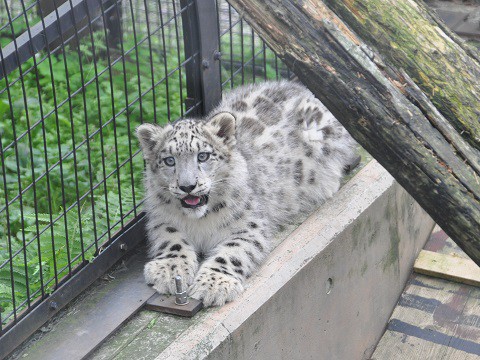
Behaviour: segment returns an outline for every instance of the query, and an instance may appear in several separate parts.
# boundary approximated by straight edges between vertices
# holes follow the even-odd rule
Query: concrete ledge
[[[372,161],[341,189],[339,193],[306,220],[274,250],[256,276],[249,280],[247,290],[239,300],[220,308],[211,309],[203,319],[186,330],[159,355],[157,359],[308,359],[368,359],[384,330],[385,326],[410,273],[416,256],[423,246],[434,225],[430,218],[378,163]]]

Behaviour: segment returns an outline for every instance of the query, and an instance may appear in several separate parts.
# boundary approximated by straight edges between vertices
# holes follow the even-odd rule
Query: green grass
[[[93,259],[102,244],[134,216],[143,195],[142,179],[143,163],[133,131],[142,121],[162,123],[179,118],[185,110],[181,89],[185,92],[185,71],[174,70],[179,66],[178,51],[183,55],[183,44],[175,42],[173,23],[165,31],[166,46],[160,31],[150,37],[151,49],[147,40],[109,68],[104,31],[93,32],[93,45],[89,34],[83,36],[78,46],[68,46],[63,53],[51,55],[43,51],[22,65],[23,81],[14,81],[21,76],[19,69],[0,82],[0,90],[7,89],[0,94],[0,135],[2,150],[0,169],[0,309],[3,324],[12,319],[7,317],[15,307],[17,312],[27,307],[21,303],[40,297],[42,286],[47,294],[55,289],[55,273],[60,280],[77,265]],[[222,36],[222,77],[225,82],[235,70],[240,70],[225,86],[229,87],[252,81],[278,77],[274,53],[268,50],[257,59],[257,66],[266,66],[261,75],[254,76],[251,64],[242,70],[240,64],[264,49],[262,43],[256,39],[254,49],[249,36],[243,39],[243,59],[241,55],[242,41],[238,31],[230,43],[230,36]],[[134,48],[132,31],[124,31],[124,52]],[[137,26],[137,42],[146,36],[146,27]],[[8,43],[5,31],[0,36],[2,46]],[[119,58],[120,48],[110,54],[112,60]],[[233,60],[235,68],[230,68],[230,56]],[[166,74],[171,73],[166,80],[159,82]],[[4,209],[6,201],[10,202],[8,210]],[[151,90],[152,82],[158,84]]]

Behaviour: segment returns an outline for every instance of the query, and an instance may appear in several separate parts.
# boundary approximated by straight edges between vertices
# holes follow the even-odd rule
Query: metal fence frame
[[[243,20],[232,21],[232,10],[229,5],[229,23],[225,32],[220,32],[218,0],[180,0],[185,58],[186,86],[185,111],[182,116],[200,116],[209,112],[221,101],[222,87],[233,86],[233,78],[241,72],[243,82],[243,72],[247,65],[252,67],[254,80],[257,67],[263,68],[266,80],[266,45],[263,44],[263,63],[259,65],[256,61],[257,56],[252,37],[252,59],[244,61],[242,36],[241,61],[240,68],[234,71],[233,55],[229,59],[230,78],[223,81],[221,73],[221,38],[239,22],[243,34]],[[145,240],[144,213],[137,213],[136,206],[133,210],[135,217],[127,223],[123,224],[122,229],[115,234],[109,233],[104,245],[100,245],[97,256],[90,262],[83,260],[82,264],[69,270],[69,275],[61,279],[56,279],[56,290],[50,295],[42,291],[35,301],[28,302],[28,307],[23,313],[15,314],[14,320],[5,327],[0,327],[0,358],[6,356],[103,274],[129,251]],[[67,0],[51,13],[42,17],[42,21],[33,26],[2,49],[0,46],[0,80],[19,68],[22,77],[21,65],[32,57],[36,66],[35,55],[44,48],[50,57],[50,47],[60,40],[63,45],[66,37],[74,38],[79,36],[80,27],[91,27],[94,17],[102,16],[110,30],[104,37],[112,37],[111,41],[117,41],[116,37],[121,33],[119,11],[122,0]],[[277,79],[280,72],[277,59],[275,57],[275,68]],[[230,54],[233,54],[232,36],[230,32]],[[114,15],[107,18],[105,13],[114,9]],[[112,66],[107,45],[108,67]],[[0,155],[3,162],[2,148],[0,143]],[[25,4],[22,0],[21,4],[25,13]],[[152,75],[152,89],[155,89]],[[287,70],[286,77],[292,75]],[[137,57],[137,69],[140,67]],[[142,101],[140,93],[138,101]],[[147,33],[150,37],[150,27]],[[86,86],[82,79],[82,86]],[[124,50],[121,42],[123,55]]]

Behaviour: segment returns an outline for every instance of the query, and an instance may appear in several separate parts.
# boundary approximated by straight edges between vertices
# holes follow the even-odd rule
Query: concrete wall
[[[159,355],[157,359],[314,359],[343,360],[368,359],[382,334],[389,317],[411,271],[414,259],[424,244],[433,226],[433,222],[413,199],[402,189],[382,167],[375,162],[371,162],[343,187],[337,195],[313,214],[282,242],[275,249],[257,275],[250,280],[246,291],[240,299],[221,308],[211,309],[205,318],[191,327]]]

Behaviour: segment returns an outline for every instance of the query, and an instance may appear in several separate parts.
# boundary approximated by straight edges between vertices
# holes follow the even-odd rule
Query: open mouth
[[[187,196],[180,200],[182,207],[187,208],[195,208],[200,207],[208,203],[208,197],[207,195],[195,196],[191,195],[187,195]]]

